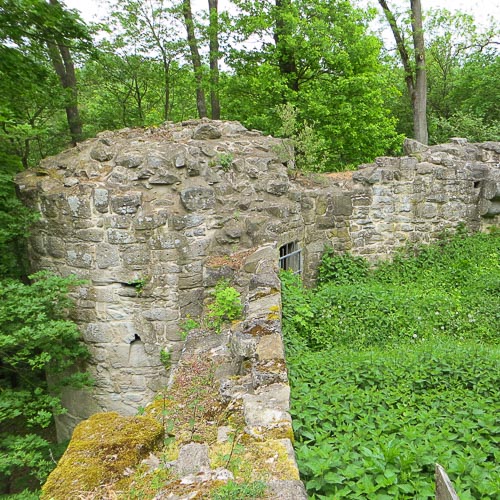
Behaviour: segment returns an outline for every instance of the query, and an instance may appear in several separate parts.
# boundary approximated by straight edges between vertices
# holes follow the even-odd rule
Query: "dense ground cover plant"
[[[371,498],[376,499],[413,498],[434,498],[434,463],[441,463],[452,479],[461,499],[495,499],[500,495],[498,467],[500,456],[497,443],[499,428],[494,409],[500,400],[499,350],[471,345],[454,345],[431,342],[397,349],[377,348],[366,351],[331,350],[321,353],[307,352],[290,360],[293,402],[292,410],[299,467],[309,493],[314,498]]]
[[[416,339],[446,338],[456,340],[495,341],[500,330],[500,233],[446,236],[443,241],[431,246],[409,249],[395,257],[392,262],[385,262],[375,269],[369,271],[367,263],[358,257],[336,256],[327,250],[320,267],[317,290],[305,289],[299,279],[290,275],[283,275],[285,329],[289,334],[290,343],[304,345],[311,349],[317,350],[344,345],[361,347],[411,341]]]
[[[450,475],[461,499],[492,499],[500,496],[498,437],[500,429],[495,412],[500,400],[498,333],[500,329],[500,240],[498,232],[468,236],[460,232],[434,245],[410,249],[372,270],[362,259],[325,252],[316,290],[305,289],[296,277],[283,275],[284,331],[292,391],[292,410],[299,467],[311,498],[432,498],[434,494],[434,462],[440,462]]]

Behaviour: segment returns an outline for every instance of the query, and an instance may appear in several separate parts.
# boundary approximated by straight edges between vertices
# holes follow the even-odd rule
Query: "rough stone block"
[[[113,212],[122,215],[128,214],[132,214],[136,213],[138,209],[141,204],[142,197],[142,193],[136,192],[130,192],[123,195],[115,195],[111,197],[111,205]]]
[[[177,308],[173,309],[157,307],[151,309],[142,311],[142,315],[146,320],[151,321],[175,321],[179,319],[179,312]]]
[[[117,267],[120,263],[120,254],[119,249],[115,246],[105,243],[101,243],[96,249],[96,264],[99,269],[106,269],[110,267]]]
[[[114,245],[121,244],[129,244],[136,243],[137,239],[134,234],[134,233],[127,230],[111,228],[107,230],[107,239],[109,243]]]
[[[216,126],[209,124],[202,124],[194,129],[192,138],[195,140],[208,140],[219,139],[222,135],[220,130]]]
[[[332,196],[331,203],[332,211],[335,216],[350,216],[353,211],[353,206],[351,196],[347,195],[341,195],[337,196]]]
[[[123,166],[127,168],[136,168],[141,165],[143,161],[143,157],[141,153],[137,151],[131,151],[127,152],[123,152],[119,153],[115,160],[115,163],[120,166]]]
[[[208,210],[214,208],[216,203],[214,190],[210,188],[200,187],[191,187],[181,191],[180,195],[182,203],[186,209],[190,211],[203,210]]]
[[[90,205],[88,200],[84,198],[78,196],[70,195],[67,199],[67,203],[72,217],[79,218],[88,218],[91,216]]]
[[[168,215],[165,210],[151,215],[143,216],[137,216],[133,223],[133,227],[137,230],[151,230],[165,225],[168,219]]]
[[[46,498],[68,499],[74,496],[74,492],[90,493],[103,484],[109,484],[123,478],[126,473],[134,468],[160,444],[164,436],[164,430],[162,425],[153,419],[145,417],[124,417],[116,413],[102,413],[93,416],[76,427],[69,445],[64,455],[42,488],[42,495]],[[93,474],[89,475],[89,470],[93,470]]]
[[[167,171],[159,171],[149,178],[149,183],[159,185],[171,185],[176,184],[181,182],[181,178]]]
[[[111,147],[104,143],[100,142],[90,150],[90,157],[95,160],[101,162],[105,162],[110,160],[114,157],[114,153]]]
[[[66,262],[69,266],[73,266],[78,268],[91,269],[93,262],[93,258],[90,247],[89,248],[77,246],[71,249],[67,249],[66,254]]]
[[[55,258],[62,258],[66,256],[66,245],[65,241],[61,238],[53,236],[48,236],[46,242],[46,250],[49,255]]]
[[[277,196],[282,196],[288,192],[290,186],[287,177],[282,178],[274,179],[269,180],[266,185],[265,189],[267,193]]]
[[[86,342],[95,343],[108,343],[112,341],[112,336],[111,334],[102,323],[89,323],[83,330],[83,338]]]
[[[88,229],[82,229],[75,231],[75,235],[77,239],[86,242],[93,242],[98,243],[102,241],[104,237],[104,233],[102,229],[98,228],[90,228]]]
[[[135,245],[123,250],[122,255],[122,259],[125,264],[134,268],[142,269],[142,267],[150,262],[150,257],[148,249],[143,246]]]

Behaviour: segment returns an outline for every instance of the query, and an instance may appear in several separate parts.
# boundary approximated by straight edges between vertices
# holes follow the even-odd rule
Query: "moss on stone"
[[[114,412],[97,414],[77,426],[67,449],[56,468],[49,476],[42,490],[41,499],[66,500],[93,491],[107,484],[113,484],[117,490],[128,488],[132,469],[161,444],[164,433],[163,427],[153,419],[146,417],[123,417]]]

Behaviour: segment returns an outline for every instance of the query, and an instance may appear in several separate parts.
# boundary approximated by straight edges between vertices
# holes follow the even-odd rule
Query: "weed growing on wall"
[[[431,246],[410,248],[372,270],[363,259],[326,252],[320,269],[318,287],[313,290],[304,288],[297,277],[287,274],[282,275],[284,333],[292,392],[292,411],[299,467],[311,498],[393,498],[406,499],[434,497],[434,463],[440,462],[449,474],[461,499],[491,499],[500,497],[498,448],[495,444],[499,431],[495,411],[500,401],[500,349],[498,341],[500,326],[500,236],[498,232],[468,236],[460,232]]]
[[[266,490],[266,484],[261,481],[256,481],[248,483],[237,483],[233,481],[229,481],[215,490],[211,496],[212,500],[228,500],[241,499],[239,500],[247,499],[249,500],[263,497]]]
[[[180,324],[180,334],[183,340],[185,340],[190,332],[193,330],[200,328],[200,323],[188,315]]]
[[[234,287],[230,286],[228,280],[220,280],[215,287],[213,294],[213,301],[208,305],[206,318],[207,317],[208,326],[219,332],[224,322],[238,319],[242,316],[243,307],[241,303],[241,295]]]

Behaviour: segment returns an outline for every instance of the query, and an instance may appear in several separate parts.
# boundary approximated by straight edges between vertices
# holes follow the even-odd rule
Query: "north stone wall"
[[[45,159],[37,169],[21,173],[17,180],[21,199],[42,214],[30,238],[30,257],[33,270],[48,269],[63,275],[75,274],[88,281],[75,292],[77,307],[74,315],[92,355],[89,368],[97,383],[91,392],[67,391],[64,401],[69,413],[58,420],[59,437],[68,437],[77,422],[99,411],[113,411],[130,416],[146,405],[166,383],[169,375],[161,361],[161,350],[170,351],[174,365],[184,344],[180,332],[183,318],[199,318],[212,288],[221,279],[227,279],[243,294],[248,308],[262,292],[264,296],[280,288],[276,275],[269,271],[277,266],[280,246],[294,241],[300,246],[304,279],[312,283],[325,244],[340,252],[349,251],[374,261],[385,258],[409,242],[429,242],[461,224],[475,231],[498,223],[500,211],[500,143],[469,144],[460,138],[444,145],[427,147],[413,141],[406,141],[407,156],[400,158],[380,158],[352,173],[303,176],[295,173],[286,142],[246,129],[236,122],[197,120],[150,129],[106,132],[55,157]]]

